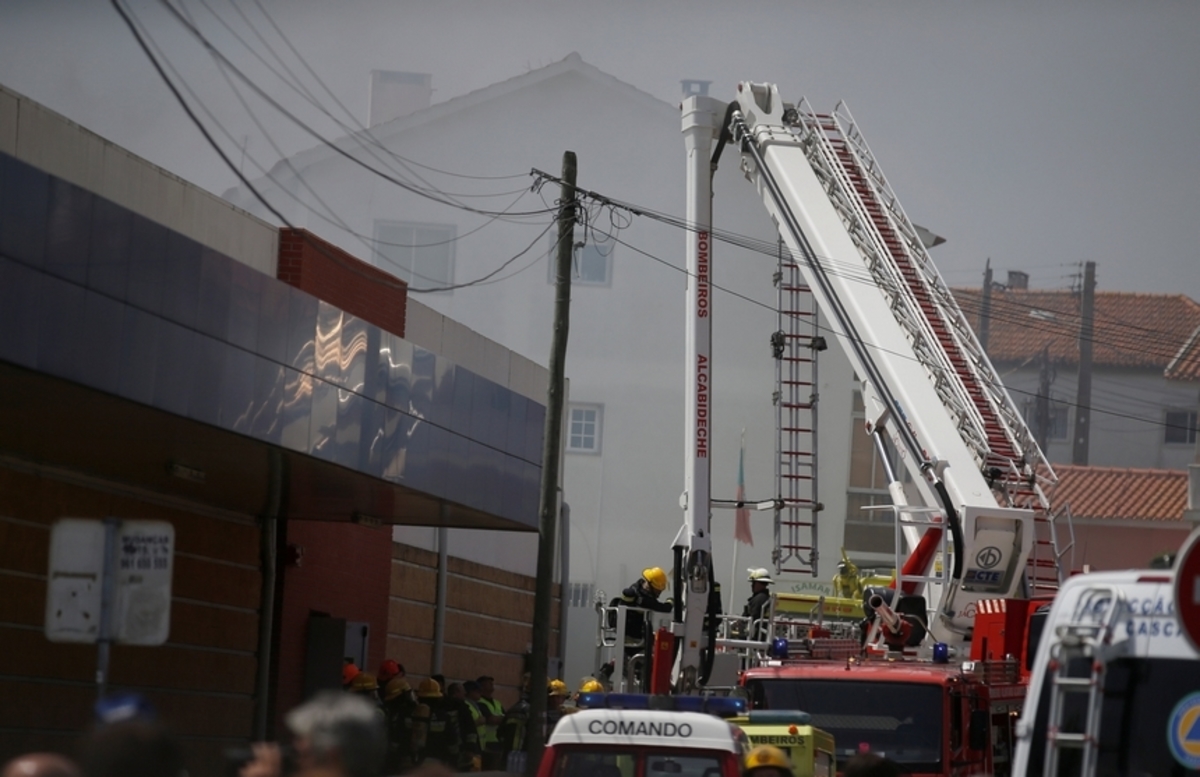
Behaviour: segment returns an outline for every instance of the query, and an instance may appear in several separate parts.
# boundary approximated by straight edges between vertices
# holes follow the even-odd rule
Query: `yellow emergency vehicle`
[[[836,762],[833,737],[829,733],[811,725],[811,719],[807,712],[776,710],[751,710],[747,715],[730,718],[729,722],[739,727],[746,734],[752,746],[772,745],[785,751],[791,761],[795,777],[833,777],[836,773]]]

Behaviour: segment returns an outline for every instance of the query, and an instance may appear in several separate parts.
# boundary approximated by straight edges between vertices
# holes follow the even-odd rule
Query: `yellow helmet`
[[[417,691],[417,696],[422,699],[429,698],[438,698],[442,696],[441,688],[438,682],[432,678],[428,678],[419,683]]]
[[[747,774],[756,769],[767,767],[783,769],[788,773],[792,773],[792,767],[789,759],[785,752],[779,748],[771,745],[759,745],[750,750],[745,757],[745,770]]]
[[[378,689],[377,681],[375,676],[366,672],[360,672],[355,677],[351,683],[350,688],[351,691],[360,692],[374,691]]]
[[[590,678],[581,685],[580,690],[581,693],[603,692],[603,686],[597,679]]]
[[[661,592],[665,590],[667,586],[667,576],[663,569],[656,567],[652,567],[644,570],[642,576],[654,591]]]
[[[397,677],[389,681],[385,687],[385,700],[390,701],[410,691],[411,687],[405,678]]]
[[[568,696],[569,692],[566,685],[562,680],[556,679],[551,679],[548,684],[548,696]]]

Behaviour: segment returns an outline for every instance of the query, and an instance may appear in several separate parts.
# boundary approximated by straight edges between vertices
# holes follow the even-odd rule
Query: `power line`
[[[296,229],[287,219],[266,200],[220,147],[167,74],[139,29],[139,25],[131,13],[121,5],[120,0],[110,0],[113,6],[132,33],[158,74],[189,118],[224,162],[265,207],[277,217],[287,228]],[[518,254],[505,262],[495,270],[475,280],[447,286],[427,289],[415,289],[398,280],[393,282],[381,281],[389,286],[419,293],[442,291],[466,287],[486,282],[530,250],[554,224],[553,219],[531,244]],[[316,241],[308,241],[310,245],[330,259],[346,269],[380,283],[379,279],[348,263]]]
[[[507,214],[474,207],[432,194],[428,191],[372,166],[345,150],[337,143],[330,140],[300,119],[267,93],[243,72],[211,43],[208,38],[167,0],[160,0],[164,6],[211,54],[224,62],[230,71],[273,108],[326,147],[376,176],[412,193],[435,202],[479,215],[524,216],[537,216],[549,213],[548,209]]]

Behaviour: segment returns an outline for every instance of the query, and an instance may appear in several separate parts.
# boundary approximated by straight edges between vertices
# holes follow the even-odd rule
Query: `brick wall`
[[[0,654],[4,662],[0,681],[0,764],[19,753],[42,749],[73,753],[91,720],[98,652],[94,645],[50,643],[43,633],[51,523],[62,517],[167,520],[176,528],[176,551],[170,632],[167,644],[155,647],[114,646],[111,653],[110,688],[136,691],[148,698],[184,745],[193,775],[221,773],[223,749],[245,742],[252,734],[260,583],[258,531],[249,517],[243,523],[189,510],[186,504],[108,492],[103,484],[82,485],[28,469],[0,468]]]
[[[532,638],[535,578],[449,556],[448,560],[447,603],[442,671],[448,681],[461,681],[487,674],[496,677],[496,695],[507,707],[518,699],[525,654]],[[393,545],[387,655],[403,664],[413,684],[432,672],[434,618],[438,553],[397,543]],[[551,657],[558,656],[560,586],[555,584],[552,611]]]
[[[304,549],[300,566],[279,566],[283,578],[283,589],[278,640],[277,688],[274,707],[277,713],[277,732],[284,731],[279,725],[283,714],[303,701],[308,620],[311,612],[325,613],[331,617],[370,624],[368,655],[369,665],[361,668],[374,674],[384,657],[388,628],[388,593],[391,553],[390,527],[368,528],[354,524],[289,520],[286,529],[286,544]]]
[[[302,229],[280,229],[280,243],[277,275],[279,279],[402,338],[405,333],[407,284],[385,272],[358,259]]]
[[[1083,523],[1077,520],[1074,524],[1075,543],[1074,556],[1074,568],[1078,570],[1087,563],[1093,571],[1147,568],[1151,559],[1164,553],[1178,551],[1192,529],[1191,525],[1182,523],[1168,526],[1155,525],[1144,526],[1135,521],[1112,521],[1106,524],[1098,522]]]

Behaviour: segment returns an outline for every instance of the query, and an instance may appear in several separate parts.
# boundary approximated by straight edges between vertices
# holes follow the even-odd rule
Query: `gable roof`
[[[1166,375],[1168,379],[1188,381],[1200,381],[1200,326],[1192,334],[1190,338],[1167,368]]]
[[[345,135],[333,141],[333,145],[349,154],[354,154],[367,147],[387,143],[388,139],[408,130],[442,119],[475,106],[500,99],[569,73],[573,73],[600,85],[618,90],[632,99],[654,108],[678,115],[678,107],[651,95],[583,61],[578,53],[573,52],[563,59],[544,67],[524,73],[361,131]],[[287,162],[298,171],[329,158],[343,156],[336,150],[323,144],[296,154],[275,164],[270,173],[278,182],[292,176],[292,171],[288,169]],[[241,192],[242,186],[226,191],[226,199],[235,192]],[[374,150],[361,155],[369,164]]]
[[[1187,507],[1188,474],[1186,470],[1165,470],[1066,465],[1055,465],[1055,472],[1059,480],[1053,495],[1054,505],[1069,505],[1071,517],[1075,519],[1128,520],[1133,521],[1182,521],[1184,511]]]
[[[1195,342],[1200,325],[1200,304],[1184,295],[1151,294],[1120,292],[1095,292],[1093,363],[1097,366],[1165,371],[1173,364],[1171,377],[1184,380],[1200,379],[1200,346]],[[1065,290],[996,289],[992,292],[987,353],[994,363],[1020,363],[1037,356],[1047,346],[1051,357],[1063,366],[1077,366],[1079,361],[1080,294]],[[953,289],[954,296],[977,334],[982,303],[982,289]]]

